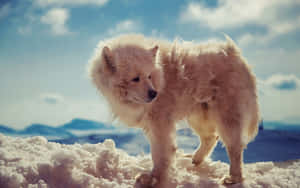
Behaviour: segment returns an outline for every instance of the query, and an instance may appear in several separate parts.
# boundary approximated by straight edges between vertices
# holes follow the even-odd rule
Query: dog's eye
[[[134,82],[139,82],[140,78],[138,77],[136,77],[131,80]]]

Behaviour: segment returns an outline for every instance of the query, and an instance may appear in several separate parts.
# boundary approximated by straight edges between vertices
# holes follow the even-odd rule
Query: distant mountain
[[[300,137],[300,131],[266,130],[260,130],[256,138],[252,142],[248,144],[247,148],[244,152],[244,161],[247,163],[262,161],[283,161],[300,158]],[[142,131],[137,131],[139,132],[121,134],[116,132],[115,134],[97,134],[61,139],[53,139],[49,141],[65,144],[83,143],[89,143],[93,144],[102,142],[106,139],[113,139],[117,147],[123,149],[131,155],[136,155],[146,153],[150,153],[150,147],[148,142]],[[196,150],[200,143],[198,136],[194,134],[192,130],[186,127],[185,129],[177,130],[177,139],[178,149],[183,149],[185,153],[192,153]],[[221,142],[219,142],[213,152],[211,156],[213,160],[220,160],[229,163],[228,157],[225,149]]]
[[[298,124],[292,124],[276,121],[265,121],[264,120],[263,125],[265,129],[280,130],[293,130],[300,131],[300,123]]]
[[[113,126],[104,124],[100,122],[93,121],[81,119],[73,119],[72,121],[63,125],[58,127],[54,127],[46,125],[40,124],[33,124],[20,131],[18,130],[13,129],[6,126],[0,125],[0,133],[12,135],[29,136],[33,136],[37,135],[44,136],[48,138],[51,137],[64,138],[72,138],[76,136],[72,133],[77,131],[81,132],[95,130],[107,130],[111,132],[115,129],[117,129]]]
[[[150,152],[150,148],[149,143],[141,130],[129,131],[134,129],[123,127],[115,127],[98,122],[80,119],[75,119],[70,122],[59,127],[55,127],[39,124],[34,124],[20,131],[12,129],[6,126],[0,125],[0,132],[8,135],[25,136],[41,135],[46,137],[50,141],[66,144],[83,143],[93,143],[91,144],[102,142],[106,139],[113,139],[115,142],[117,147],[125,150],[129,153],[133,155]],[[300,158],[300,130],[300,125],[294,124],[289,124],[273,121],[263,121],[260,126],[261,126],[259,133],[253,142],[249,143],[244,153],[244,162],[271,161],[282,161]],[[199,145],[199,139],[197,135],[192,132],[190,128],[185,128],[177,130],[177,138],[178,148],[183,150],[187,153],[193,153]],[[228,162],[228,158],[225,149],[220,142],[219,142],[212,155],[212,160],[220,160],[224,162]],[[89,134],[81,135],[75,132],[89,132]]]
[[[6,134],[12,134],[16,133],[16,130],[13,129],[2,125],[0,125],[0,132]]]
[[[149,149],[146,143],[148,143],[140,140],[144,140],[143,135],[140,130],[124,127],[120,126],[120,127],[109,125],[99,122],[81,119],[73,119],[72,121],[58,127],[54,127],[46,125],[40,124],[34,124],[22,130],[15,130],[6,126],[0,125],[0,133],[11,135],[22,136],[32,136],[39,135],[47,137],[49,139],[59,142],[58,140],[61,139],[60,143],[64,143],[68,144],[77,142],[80,143],[95,143],[101,141],[105,138],[110,138],[120,140],[120,145],[124,141],[128,139],[135,139],[134,143],[139,143],[144,149],[149,150]],[[260,125],[260,131],[270,130],[274,130],[293,131],[300,132],[300,125],[292,124],[288,124],[280,122],[274,121],[263,121]],[[193,148],[191,145],[188,140],[191,138],[198,137],[188,129],[179,129],[177,132],[178,138],[182,141],[180,145],[184,148],[190,148],[187,152],[192,152],[197,146],[197,142],[193,142]],[[130,150],[136,154],[135,148],[129,145],[124,142],[124,149]],[[139,138],[137,137],[139,134]]]
[[[114,127],[112,126],[106,125],[100,122],[93,121],[81,119],[74,119],[69,123],[65,124],[59,127],[60,128],[65,129],[80,130],[84,130],[101,129],[114,129]]]
[[[132,141],[131,140],[136,136],[136,135],[132,133],[127,133],[121,134],[118,133],[114,134],[90,134],[92,135],[74,137],[62,139],[58,139],[48,140],[50,141],[59,143],[64,144],[68,144],[81,143],[79,144],[89,143],[94,144],[104,142],[105,139],[110,139],[114,140],[117,147],[121,147],[122,145]]]
[[[46,125],[38,124],[34,124],[18,132],[18,134],[27,135],[35,135],[50,136],[67,137],[72,137],[73,135],[69,132],[62,128],[52,127]]]

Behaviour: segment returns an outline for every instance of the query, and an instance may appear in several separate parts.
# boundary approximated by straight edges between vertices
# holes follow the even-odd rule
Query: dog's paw
[[[200,152],[196,152],[192,157],[192,163],[196,166],[200,165],[201,164],[202,164],[205,159],[205,156]]]
[[[199,160],[199,159],[194,156],[196,155],[191,154],[187,154],[183,156],[187,158],[192,158],[192,164],[194,164],[196,166],[200,165],[203,161],[204,160]]]
[[[192,164],[196,165],[194,166],[199,166],[203,161],[204,160],[192,159]]]
[[[241,183],[245,180],[243,177],[227,176],[222,179],[222,184],[225,185],[230,185],[234,184]]]
[[[184,157],[187,158],[192,158],[193,156],[193,154],[184,154]]]
[[[158,183],[158,179],[153,176],[154,175],[148,174],[143,174],[139,175],[136,179],[135,186],[133,187],[138,188],[154,188]]]

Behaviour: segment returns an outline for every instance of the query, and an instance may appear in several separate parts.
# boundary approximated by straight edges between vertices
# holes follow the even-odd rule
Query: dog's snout
[[[148,89],[148,96],[150,100],[151,98],[151,100],[155,98],[157,96],[157,92],[154,90],[150,89],[149,91]]]

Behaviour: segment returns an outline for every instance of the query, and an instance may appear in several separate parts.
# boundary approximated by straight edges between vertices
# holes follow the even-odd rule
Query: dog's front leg
[[[160,126],[158,125],[151,125],[152,127],[146,133],[150,143],[153,163],[153,168],[151,174],[143,174],[137,179],[137,183],[144,185],[139,187],[152,187],[159,188],[166,187],[167,183],[168,176],[168,172],[176,152],[176,143],[175,139],[176,133],[175,126],[172,124],[165,124]]]
[[[152,134],[153,135],[149,135],[149,139],[151,147],[151,151],[153,163],[153,166],[152,175],[156,178],[162,182],[167,179],[168,173],[169,168],[172,162],[176,152],[175,135],[175,128],[173,127],[171,128],[153,129]]]

